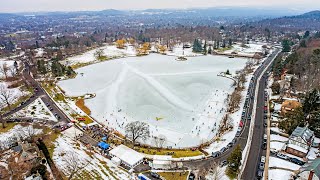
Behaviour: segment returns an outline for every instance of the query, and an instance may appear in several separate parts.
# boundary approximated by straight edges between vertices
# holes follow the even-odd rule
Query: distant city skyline
[[[251,7],[268,8],[277,7],[287,9],[291,9],[300,11],[304,11],[315,10],[316,8],[320,9],[320,1],[310,0],[281,0],[283,1],[275,0],[225,0],[176,0],[156,0],[153,1],[149,0],[0,0],[1,4],[0,8],[0,12],[36,12],[43,11],[47,12],[58,11],[91,11],[109,9],[129,10],[148,9],[163,9],[172,8],[176,9],[199,8],[222,7],[230,6],[231,7]]]

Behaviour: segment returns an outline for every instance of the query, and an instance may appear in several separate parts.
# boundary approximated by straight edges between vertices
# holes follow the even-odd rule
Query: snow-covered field
[[[226,54],[230,54],[234,52],[238,54],[239,55],[249,56],[253,56],[256,52],[263,52],[263,48],[261,47],[265,44],[248,44],[244,45],[248,47],[241,47],[241,44],[235,44],[235,46],[234,44],[230,50],[227,50],[223,52]]]
[[[57,120],[52,113],[40,98],[38,98],[28,106],[23,109],[12,115],[14,117],[25,117],[43,119],[53,121],[55,121],[56,123]]]
[[[136,51],[134,47],[132,46],[126,45],[128,46],[123,49],[119,49],[115,46],[108,45],[106,46],[100,48],[98,48],[103,50],[103,54],[108,57],[111,58],[115,57],[119,57],[136,56]],[[94,58],[94,53],[95,53],[97,49],[96,49],[89,51],[81,55],[71,57],[63,61],[68,65],[73,65],[78,63],[82,63],[95,62],[96,60],[95,56]]]
[[[271,170],[269,169],[268,175],[268,179],[271,180],[280,180],[278,179],[288,180],[292,179],[292,174],[294,174],[290,171],[283,170],[279,169],[271,169]]]
[[[79,96],[88,93],[96,93],[96,98],[86,100],[86,105],[91,109],[93,117],[99,121],[123,133],[125,125],[129,122],[137,120],[147,122],[150,126],[151,136],[156,136],[163,135],[167,137],[167,146],[182,147],[197,145],[212,138],[215,134],[220,121],[225,113],[227,95],[233,91],[232,85],[233,81],[229,79],[217,76],[220,72],[224,72],[228,69],[233,74],[238,70],[243,69],[247,60],[239,58],[230,58],[219,56],[207,56],[193,57],[184,62],[176,61],[174,57],[155,54],[142,57],[132,57],[91,65],[77,70],[78,76],[74,79],[59,82],[58,84],[69,96]],[[152,144],[152,138],[150,138],[148,143]]]
[[[281,159],[276,157],[270,157],[269,160],[269,168],[272,167],[279,167],[288,169],[293,170],[297,170],[301,167],[299,165],[292,163],[286,160]]]
[[[167,51],[166,54],[172,56],[184,56],[188,57],[197,56],[201,56],[202,54],[192,52],[193,49],[191,48],[187,48],[183,49],[183,45],[181,44],[179,44],[175,46],[172,50],[173,51]]]
[[[97,179],[114,180],[118,179],[125,180],[130,180],[134,178],[125,171],[114,164],[108,159],[93,151],[91,152],[85,148],[82,144],[78,144],[66,136],[63,135],[58,138],[55,143],[56,147],[53,153],[53,160],[57,166],[64,174],[68,176],[70,172],[69,169],[72,168],[70,164],[80,163],[76,167],[81,167],[87,165],[85,168],[79,171],[78,175],[82,174],[81,177],[86,179]]]

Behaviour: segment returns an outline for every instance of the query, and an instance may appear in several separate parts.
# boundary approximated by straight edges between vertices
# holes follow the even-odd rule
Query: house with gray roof
[[[307,127],[297,127],[292,133],[290,136],[288,141],[286,145],[286,152],[302,158],[304,158],[308,153],[311,145],[312,145],[314,137],[314,132],[312,131]]]

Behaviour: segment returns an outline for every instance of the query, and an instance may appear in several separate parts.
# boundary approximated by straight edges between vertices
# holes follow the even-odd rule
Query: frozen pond
[[[239,58],[230,58],[222,56],[203,56],[188,58],[188,61],[176,61],[175,57],[156,54],[140,57],[130,57],[101,63],[88,66],[77,70],[78,76],[74,79],[59,82],[59,86],[65,91],[67,95],[76,96],[82,95],[86,93],[95,93],[96,97],[92,99],[86,100],[86,105],[91,109],[93,117],[99,121],[123,133],[124,133],[124,126],[129,122],[137,120],[147,122],[150,126],[151,136],[165,135],[167,139],[165,146],[182,147],[186,147],[196,145],[210,139],[215,135],[217,127],[221,119],[225,113],[226,101],[227,95],[233,91],[232,85],[233,81],[229,79],[217,76],[220,72],[224,72],[228,69],[233,74],[238,70],[243,69],[247,60]],[[149,138],[148,143],[153,145],[153,138]]]

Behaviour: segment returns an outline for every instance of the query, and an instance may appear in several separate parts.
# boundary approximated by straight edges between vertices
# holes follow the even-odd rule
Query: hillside
[[[253,24],[258,26],[267,27],[271,29],[278,28],[284,29],[284,30],[288,29],[301,30],[319,30],[320,28],[320,12],[318,9],[317,11],[313,11],[305,13],[300,15],[292,16],[286,16],[279,18],[272,19],[268,19],[253,23]]]

